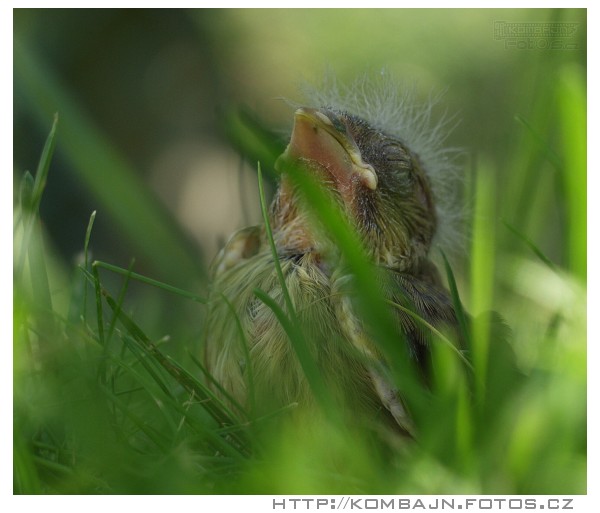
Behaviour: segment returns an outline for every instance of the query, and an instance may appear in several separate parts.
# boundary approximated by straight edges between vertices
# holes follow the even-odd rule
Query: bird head
[[[436,229],[436,211],[430,183],[418,155],[412,152],[403,141],[371,125],[366,121],[348,112],[326,108],[303,108],[296,109],[293,129],[289,144],[276,165],[282,176],[281,184],[273,205],[273,218],[276,226],[300,230],[303,236],[292,238],[294,244],[302,241],[308,245],[314,244],[303,208],[298,202],[294,186],[286,175],[286,168],[291,165],[298,166],[302,171],[313,173],[319,184],[328,189],[338,201],[342,210],[361,238],[369,255],[375,263],[407,271],[414,269],[427,254]]]

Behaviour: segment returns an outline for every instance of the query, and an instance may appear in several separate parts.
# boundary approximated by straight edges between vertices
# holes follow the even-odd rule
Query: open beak
[[[311,166],[320,168],[330,175],[340,192],[350,191],[357,181],[372,191],[377,188],[377,174],[371,165],[363,161],[360,151],[352,137],[348,132],[344,123],[332,113],[318,109],[306,108],[300,108],[295,112],[294,125],[289,145],[275,165],[278,170],[281,165],[280,159],[293,162],[301,161]]]

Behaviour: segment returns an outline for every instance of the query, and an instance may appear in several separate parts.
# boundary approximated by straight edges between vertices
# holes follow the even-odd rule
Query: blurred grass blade
[[[166,452],[169,442],[167,438],[142,418],[132,412],[131,408],[130,408],[109,389],[106,386],[100,385],[100,389],[105,393],[107,397],[114,405],[118,407],[121,412],[134,423],[134,425],[148,437],[162,452]]]
[[[104,329],[104,324],[102,302],[102,288],[100,282],[99,275],[97,267],[92,266],[92,274],[95,291],[96,313],[96,317],[98,333],[98,336],[100,343],[103,347],[105,346]]]
[[[470,330],[467,323],[467,318],[458,290],[454,274],[446,255],[444,251],[440,249],[443,259],[447,278],[451,294],[453,304],[459,325],[460,333],[466,347],[462,347],[469,350],[472,346],[471,341]]]
[[[86,231],[84,242],[84,268],[89,271],[89,244],[91,239],[91,235],[96,215],[95,209],[90,216],[88,224]],[[87,317],[87,303],[88,281],[84,276],[83,283],[83,294],[82,319],[85,324]]]
[[[476,204],[473,222],[473,234],[471,256],[471,312],[473,316],[488,317],[479,315],[491,310],[493,304],[495,257],[495,230],[494,207],[495,189],[493,185],[493,170],[485,166],[480,165],[479,171],[476,182]],[[489,347],[490,327],[489,322],[482,321],[474,323],[472,335],[472,360],[475,371],[476,397],[480,405],[484,403]]]
[[[26,99],[25,103],[38,123],[42,123],[57,110],[61,113],[61,151],[70,163],[70,167],[99,203],[98,210],[104,208],[122,230],[124,236],[139,252],[138,259],[151,266],[159,276],[164,276],[170,281],[187,283],[202,276],[203,268],[194,247],[145,184],[104,135],[96,128],[69,92],[60,84],[52,71],[46,66],[16,38],[14,42],[14,82]],[[44,182],[42,176],[37,181],[38,185],[34,193],[34,201],[38,198]],[[53,147],[51,143],[48,147],[48,155]]]
[[[25,263],[25,258],[30,249],[31,237],[36,236],[37,244],[41,244],[41,228],[35,228],[39,213],[39,208],[47,181],[49,169],[55,146],[55,140],[58,118],[55,114],[53,123],[44,145],[37,168],[36,174],[33,178],[29,172],[25,172],[21,183],[20,200],[22,225],[23,231],[20,252],[17,262],[17,276],[21,276]],[[47,305],[51,305],[48,295],[41,291],[44,296],[41,300]],[[33,269],[29,272],[37,272],[39,279],[44,279],[42,275],[45,271],[45,266],[39,272]],[[40,256],[33,254],[29,257],[37,260],[36,265],[41,265]],[[39,232],[35,235],[31,233],[35,231]],[[40,281],[38,285],[43,285]]]
[[[18,426],[15,421],[13,440],[13,494],[37,494],[41,493],[43,488],[35,463],[35,457],[28,446],[28,442],[23,435],[18,429]]]
[[[447,420],[445,431],[441,436],[436,450],[442,458],[452,458],[456,465],[466,470],[472,462],[473,456],[473,434],[472,400],[465,373],[465,368],[455,357],[451,351],[451,347],[445,344],[435,344],[432,348],[432,368],[434,369],[432,383],[435,407],[440,412],[435,415],[444,416]],[[436,430],[431,424],[426,428]]]
[[[27,212],[31,210],[31,209],[35,180],[29,171],[25,171],[20,184],[19,201],[21,208],[23,212]]]
[[[552,270],[557,272],[557,267],[528,237],[523,234],[510,224],[503,219],[503,223],[509,230],[526,244],[538,258]]]
[[[532,138],[535,142],[538,149],[542,151],[542,153],[553,166],[555,170],[559,170],[564,166],[560,158],[545,139],[538,132],[522,115],[515,115],[515,120],[525,127],[529,132]]]
[[[566,199],[568,230],[568,257],[569,267],[581,280],[586,281],[587,271],[587,165],[586,159],[587,143],[586,90],[584,71],[580,67],[573,65],[562,67],[559,73],[558,88],[557,92],[562,140],[562,150],[565,164],[563,168],[562,176],[566,191]]]
[[[55,326],[55,320],[53,312],[53,303],[46,260],[46,254],[44,248],[44,242],[40,220],[36,217],[33,221],[30,240],[28,245],[27,254],[28,265],[31,283],[31,289],[32,299],[38,310],[40,317],[45,324],[48,334],[52,333]]]
[[[52,339],[56,328],[52,297],[46,259],[42,226],[39,216],[39,208],[46,182],[54,147],[57,121],[55,117],[51,130],[47,138],[40,158],[35,178],[26,172],[21,186],[22,201],[21,205],[22,235],[19,255],[16,265],[16,278],[21,280],[25,267],[25,263],[27,259],[30,278],[31,290],[31,300],[38,310],[39,318],[43,325],[38,328]]]
[[[31,207],[32,211],[38,212],[42,197],[47,181],[50,164],[54,152],[55,144],[55,138],[58,121],[58,114],[55,114],[53,124],[50,132],[45,143],[35,176],[31,200]]]
[[[275,133],[269,130],[248,110],[241,108],[239,109],[226,111],[222,117],[226,134],[228,138],[248,162],[261,162],[268,172],[267,177],[270,187],[275,184],[274,169],[276,159],[284,150],[287,143],[283,142]]]
[[[205,304],[208,301],[196,294],[168,284],[142,275],[102,261],[95,261],[93,264],[94,267],[100,267],[124,276],[128,276],[132,279],[148,284],[174,294],[188,298],[199,303]]]

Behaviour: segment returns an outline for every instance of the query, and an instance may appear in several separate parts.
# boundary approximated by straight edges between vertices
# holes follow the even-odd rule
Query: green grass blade
[[[258,163],[258,182],[261,210],[266,232],[267,238],[274,261],[274,265],[282,290],[286,307],[290,318],[295,320],[295,310],[288,291],[283,274],[278,254],[270,224],[267,208],[267,203],[265,198],[263,182],[263,177],[260,163]]]
[[[495,190],[493,183],[493,174],[491,169],[481,166],[477,175],[476,190],[476,203],[473,224],[473,239],[471,253],[471,313],[478,316],[482,313],[490,311],[492,307],[494,290],[495,248],[494,206]],[[485,386],[487,370],[489,347],[490,327],[489,322],[475,322],[472,335],[472,360],[475,371],[476,397],[480,405],[485,404]]]
[[[408,352],[407,344],[400,342],[402,335],[397,329],[392,314],[385,301],[379,286],[377,271],[368,259],[359,236],[343,215],[337,203],[331,199],[314,176],[297,166],[289,166],[285,171],[302,193],[308,209],[325,229],[340,251],[343,256],[343,262],[353,279],[355,301],[359,315],[365,323],[367,331],[386,356],[394,379],[410,403],[410,409],[414,411],[426,405],[426,399],[413,362]]]
[[[447,278],[451,294],[453,304],[459,325],[460,334],[465,343],[467,349],[471,349],[471,341],[470,330],[467,322],[467,318],[458,290],[454,274],[446,255],[444,251],[440,249],[443,259]]]
[[[146,351],[140,351],[140,347],[136,340],[132,336],[132,338],[126,336],[122,338],[127,347],[135,356],[142,366],[162,391],[170,400],[174,400],[174,397],[166,381],[153,366],[152,358],[148,358]],[[118,305],[114,304],[115,312],[115,316],[120,315],[120,311],[116,311]]]
[[[55,148],[55,139],[58,121],[58,114],[55,114],[53,124],[50,132],[45,143],[35,176],[31,200],[31,210],[38,213],[42,197],[47,181],[50,164]]]
[[[25,171],[25,172],[22,178],[19,190],[19,202],[22,212],[29,212],[31,209],[35,179],[34,178],[29,171]]]
[[[431,324],[410,309],[392,301],[385,301],[395,308],[402,311],[411,317],[420,324],[426,328],[440,341],[450,348],[450,349],[462,362],[469,370],[474,370],[471,364],[460,349],[449,339],[441,332]]]
[[[92,230],[96,215],[96,211],[93,211],[89,219],[84,241],[84,268],[89,270],[89,242],[90,244]],[[83,283],[83,295],[82,318],[85,324],[87,317],[87,307],[88,285],[88,280],[84,278]]]
[[[544,138],[522,115],[516,115],[514,119],[527,129],[538,148],[546,158],[553,166],[556,170],[560,170],[564,166],[560,158]]]
[[[260,165],[258,163],[258,181],[261,209],[265,226],[267,238],[272,254],[275,268],[283,294],[287,315],[273,299],[261,290],[254,290],[255,295],[269,307],[276,316],[289,337],[305,375],[317,399],[325,412],[333,412],[330,395],[306,341],[286,284],[270,224],[264,192],[262,173]]]
[[[99,275],[97,267],[92,266],[92,276],[95,289],[96,313],[97,326],[98,332],[98,336],[100,343],[103,347],[105,346],[104,327],[103,311],[102,306],[102,288],[100,282]]]
[[[515,235],[527,245],[538,258],[552,270],[556,272],[558,270],[555,264],[537,247],[533,241],[510,224],[507,221],[503,220],[503,224]]]
[[[157,373],[152,367],[150,373],[141,360],[144,358],[149,365],[151,360],[146,353],[141,354],[139,345],[130,337],[125,337],[124,344],[134,355],[136,363],[140,363],[145,372],[137,370],[135,365],[125,362],[123,358],[110,354],[107,355],[107,361],[116,366],[118,371],[122,371],[134,380],[139,386],[122,390],[116,387],[113,379],[111,390],[114,395],[118,397],[130,397],[135,392],[142,392],[148,395],[151,400],[151,404],[157,408],[169,426],[170,430],[165,436],[170,438],[177,432],[178,426],[174,419],[174,416],[186,410],[174,396],[171,392],[165,394],[163,385],[166,383],[162,378],[157,379]],[[124,406],[128,404],[120,398]],[[123,430],[123,424],[119,427]],[[118,373],[114,371],[114,376]]]
[[[562,140],[562,153],[565,164],[562,174],[566,192],[567,224],[568,232],[567,255],[570,269],[584,282],[587,275],[587,174],[587,124],[585,71],[576,66],[565,66],[560,70],[557,88],[559,112]]]
[[[211,396],[206,394],[206,388],[201,386],[189,373],[173,360],[165,356],[156,346],[144,333],[136,323],[121,311],[118,311],[116,302],[104,289],[102,292],[109,306],[124,327],[139,345],[146,352],[182,386],[189,392],[194,393],[203,401],[203,405],[206,410],[219,424],[224,425],[236,424],[237,422],[216,405]],[[236,441],[240,447],[244,447],[248,444],[240,435],[236,435]]]
[[[234,307],[224,294],[221,294],[221,299],[224,301],[235,321],[245,361],[250,363],[246,366],[247,382],[247,391],[249,406],[249,413],[252,419],[256,411],[256,402],[254,382],[254,372],[253,365],[250,364],[251,360],[247,337],[246,336],[238,315]]]
[[[134,413],[130,407],[113,393],[110,389],[103,385],[99,385],[99,388],[114,405],[141,431],[163,452],[167,452],[169,445],[169,440],[164,434],[150,426],[145,420]]]
[[[47,180],[51,161],[55,145],[56,130],[58,119],[55,115],[52,127],[44,145],[35,176],[31,176],[30,172],[25,173],[21,183],[20,196],[21,214],[23,221],[23,235],[20,255],[17,261],[17,276],[21,276],[25,261],[25,256],[30,250],[31,236],[36,237],[36,244],[41,245],[41,229],[35,226],[39,215],[39,208]],[[38,292],[44,295],[41,299],[45,305],[52,306],[43,284],[45,269],[45,262],[39,271],[32,270],[41,281],[36,284],[42,287]],[[30,260],[30,265],[41,265],[40,256],[32,253],[28,257],[34,259],[33,264]]]
[[[261,123],[257,119],[255,115],[244,109],[237,109],[224,112],[223,121],[225,133],[229,139],[242,155],[245,156],[248,162],[261,162],[264,167],[271,172],[267,176],[269,180],[269,185],[274,186],[274,178],[272,174],[277,157],[282,153],[285,148],[285,143],[278,138],[276,134],[269,130]]]
[[[185,290],[151,278],[142,275],[102,261],[94,261],[93,266],[102,268],[124,276],[128,276],[132,279],[161,289],[166,291],[192,300],[199,303],[204,304],[208,301],[194,293]]]
[[[329,394],[326,390],[325,385],[321,377],[317,366],[300,332],[291,320],[273,298],[263,291],[259,289],[254,289],[254,293],[268,308],[272,310],[284,330],[288,336],[295,350],[301,365],[315,395],[322,404],[322,406],[328,406],[327,398]]]
[[[34,183],[34,179],[29,171],[25,171],[20,183],[19,192],[19,208],[14,209],[13,220],[13,236],[17,250],[14,264],[15,270],[15,276],[21,277],[25,264],[25,260],[30,237],[31,225],[31,214],[30,209]],[[21,236],[21,240],[18,246],[16,242]]]
[[[219,392],[231,405],[233,405],[240,414],[242,418],[247,418],[248,416],[244,407],[213,377],[196,356],[189,352],[188,354],[193,363],[198,366],[203,375]],[[229,417],[233,419],[237,417],[219,397],[213,393],[211,389],[207,387],[201,382],[197,380],[190,374],[190,378],[195,382],[196,386],[204,392],[205,396],[209,398],[220,409]]]
[[[135,259],[132,259],[130,264],[129,271],[124,277],[123,283],[119,292],[116,303],[116,310],[113,315],[110,323],[106,338],[107,346],[112,337],[116,324],[118,318],[118,314],[121,312],[123,303],[128,287],[132,271],[131,270],[135,263]]]
[[[23,434],[19,432],[17,423],[16,421],[14,426],[13,451],[13,494],[37,494],[42,492],[42,484],[35,463],[35,457],[30,450]]]
[[[29,245],[27,255],[31,280],[32,292],[34,301],[40,309],[49,326],[54,325],[53,314],[53,304],[46,261],[46,254],[44,249],[44,245],[41,222],[38,218],[33,219],[31,239]]]

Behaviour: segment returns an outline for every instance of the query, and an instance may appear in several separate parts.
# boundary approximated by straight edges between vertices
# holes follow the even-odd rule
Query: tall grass
[[[43,71],[23,49],[19,49],[17,73],[36,103],[31,107],[40,121],[49,124],[56,101],[61,106],[60,121],[52,126],[35,174],[23,173],[14,213],[14,493],[586,493],[586,440],[585,187],[585,86],[580,69],[565,66],[560,81],[546,92],[556,97],[562,133],[559,145],[553,145],[536,117],[515,124],[520,160],[508,158],[505,169],[483,159],[476,170],[476,199],[467,272],[455,276],[454,265],[446,260],[445,271],[457,311],[464,305],[473,317],[460,323],[466,339],[471,340],[470,366],[442,334],[435,334],[432,348],[435,371],[431,390],[425,391],[419,384],[391,326],[387,308],[351,230],[313,183],[298,181],[346,257],[360,292],[360,309],[380,347],[394,364],[391,372],[406,394],[418,427],[418,441],[393,454],[381,454],[351,426],[344,426],[334,414],[315,420],[316,426],[282,424],[275,430],[269,418],[241,417],[237,408],[224,404],[207,384],[212,380],[201,364],[199,348],[187,338],[200,338],[206,290],[186,290],[185,285],[203,274],[196,257],[149,194],[137,194],[146,186],[137,182],[105,138],[94,129],[52,79],[44,91],[37,91]],[[48,245],[39,211],[46,180],[52,180],[52,153],[56,146],[85,174],[105,210],[93,214],[81,235],[83,260],[72,269],[61,262]],[[512,216],[511,197],[499,197],[497,179],[528,184],[540,178],[529,164],[532,154],[548,157],[550,146],[563,194],[567,257],[563,263],[552,262],[542,250],[535,231],[528,231]],[[146,276],[110,262],[90,261],[94,218],[110,214],[156,270],[156,276]],[[154,308],[141,295],[133,306],[129,297],[132,285],[160,294],[166,302],[195,307],[189,326],[164,326],[164,333],[177,333],[181,339],[148,336],[143,321],[145,308]],[[253,120],[233,114],[226,126],[242,152],[272,163],[278,144]],[[323,408],[335,409],[309,353],[303,349],[302,331],[291,308],[270,304],[289,334]],[[518,202],[523,218],[543,217],[549,206],[545,202]],[[97,171],[112,173],[106,183],[92,178]],[[512,330],[488,312],[498,309]],[[257,290],[257,296],[268,304],[269,298]],[[285,419],[286,410],[270,414]]]

